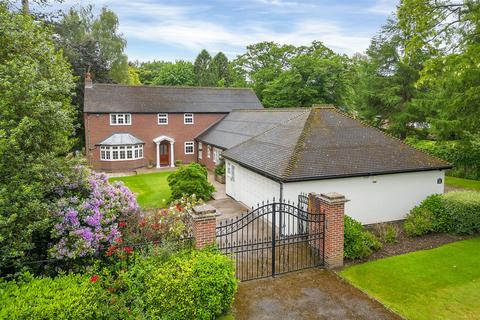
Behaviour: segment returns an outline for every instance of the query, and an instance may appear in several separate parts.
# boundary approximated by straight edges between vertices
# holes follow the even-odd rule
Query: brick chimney
[[[91,88],[93,87],[93,83],[92,81],[90,72],[87,72],[85,75],[85,88]]]

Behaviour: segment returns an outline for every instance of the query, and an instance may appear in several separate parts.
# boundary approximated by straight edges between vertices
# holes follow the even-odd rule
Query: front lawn
[[[445,181],[446,185],[451,186],[456,188],[469,189],[473,190],[480,191],[480,181],[478,180],[464,179],[463,178],[451,177],[447,176],[446,178],[445,176]]]
[[[140,206],[145,209],[159,208],[163,208],[167,206],[171,193],[167,180],[167,177],[173,172],[155,172],[157,173],[143,174],[131,176],[110,178],[110,182],[117,181],[122,181],[134,192],[137,197],[137,200]]]
[[[480,313],[480,238],[456,242],[438,248],[387,258],[350,267],[340,272],[341,276],[358,288],[365,291],[385,305],[408,319],[476,319]]]

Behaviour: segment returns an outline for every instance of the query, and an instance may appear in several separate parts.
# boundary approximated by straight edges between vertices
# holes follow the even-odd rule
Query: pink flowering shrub
[[[54,215],[57,220],[52,233],[52,238],[57,241],[50,250],[51,257],[59,259],[72,259],[92,255],[116,244],[123,237],[119,223],[125,221],[138,212],[139,208],[135,196],[122,182],[109,183],[106,175],[93,172],[83,167],[76,167],[76,174],[72,177],[66,177],[64,185],[57,188],[57,192],[60,197]]]
[[[191,234],[191,227],[190,218],[188,212],[194,206],[202,202],[202,200],[197,199],[195,195],[185,196],[172,202],[169,208],[159,209],[153,212],[146,212],[130,217],[129,221],[122,221],[119,225],[125,236],[125,240],[130,243],[153,242],[183,238],[188,238]]]

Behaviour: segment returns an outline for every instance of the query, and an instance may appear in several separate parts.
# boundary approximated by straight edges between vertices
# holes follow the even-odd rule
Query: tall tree
[[[165,63],[151,83],[156,85],[177,86],[195,86],[195,80],[194,67],[191,62],[179,60],[174,63]]]
[[[405,138],[409,131],[413,131],[412,124],[426,121],[424,115],[413,100],[419,93],[415,83],[419,78],[419,73],[429,53],[425,52],[418,53],[410,59],[405,59],[404,48],[405,35],[397,28],[396,21],[392,18],[372,40],[365,56],[358,56],[354,58],[354,69],[357,74],[353,83],[353,103],[361,118],[378,127],[385,128],[392,133],[400,137]]]
[[[480,1],[468,0],[457,2],[437,0],[403,0],[397,14],[399,19],[398,28],[407,35],[405,43],[405,51],[408,58],[412,57],[428,48],[433,54],[426,62],[417,85],[426,92],[418,98],[417,103],[429,112],[429,120],[437,136],[446,139],[459,138],[480,132]]]
[[[93,15],[93,6],[77,9],[71,9],[66,13],[62,17],[55,25],[57,47],[62,50],[73,68],[74,74],[77,78],[76,94],[74,98],[74,103],[77,107],[77,121],[79,127],[77,148],[83,146],[83,114],[84,76],[87,71],[92,74],[96,82],[108,83],[112,82],[129,83],[129,73],[127,57],[124,53],[126,42],[122,35],[118,33],[118,19],[112,11],[103,8],[99,16]]]
[[[217,86],[223,87],[230,86],[232,82],[231,70],[228,59],[222,52],[218,52],[214,57],[210,66],[211,72],[213,78],[212,83]]]
[[[65,162],[61,159],[70,149],[72,140],[74,111],[70,103],[74,82],[70,67],[60,52],[56,50],[49,28],[27,15],[9,12],[4,4],[0,4],[0,179],[0,274],[18,260],[39,258],[37,253],[44,252],[50,231],[50,201],[55,192],[54,185],[61,178]]]
[[[211,56],[207,50],[203,49],[196,58],[194,64],[194,72],[196,79],[196,84],[199,86],[214,86],[213,80],[214,81],[211,70],[211,66],[212,60]]]

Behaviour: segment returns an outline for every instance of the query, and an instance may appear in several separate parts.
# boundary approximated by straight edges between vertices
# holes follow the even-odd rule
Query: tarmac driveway
[[[370,298],[364,293],[345,282],[334,273],[327,270],[315,268],[261,280],[257,280],[240,283],[236,296],[233,311],[236,320],[247,319],[253,320],[282,319],[294,320],[299,319],[402,319],[386,309],[378,302]]]

